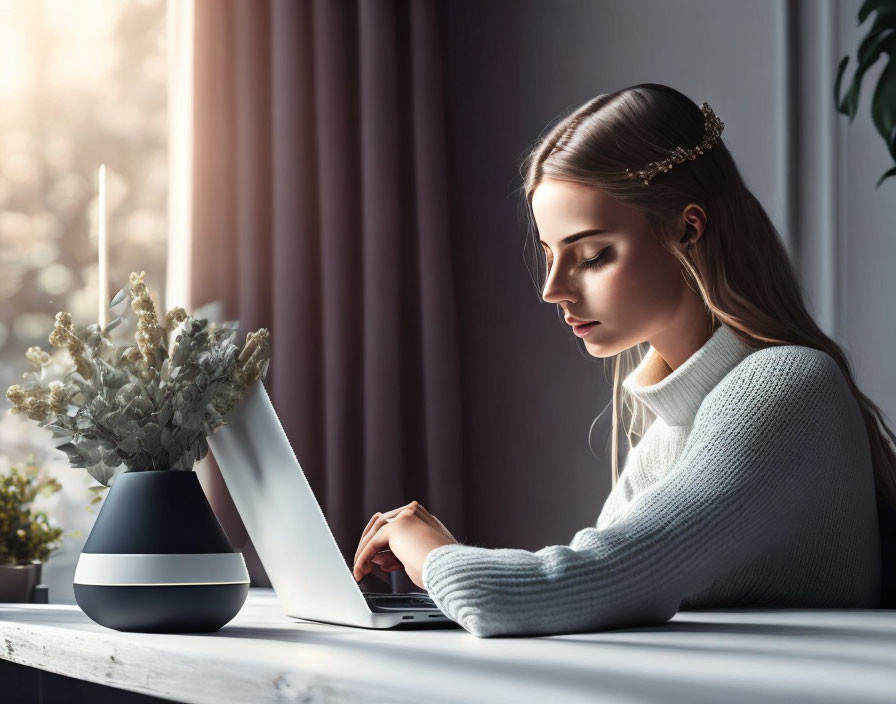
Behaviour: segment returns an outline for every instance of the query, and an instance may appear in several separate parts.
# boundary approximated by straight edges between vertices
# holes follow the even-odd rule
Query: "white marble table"
[[[793,702],[896,702],[896,611],[824,610],[724,610],[680,612],[669,623],[655,627],[544,637],[477,638],[454,626],[432,630],[366,630],[286,618],[271,589],[254,588],[239,615],[216,634],[125,634],[93,624],[74,604],[0,604],[0,657],[12,662],[100,684],[177,701],[204,704],[282,702],[564,702]]]

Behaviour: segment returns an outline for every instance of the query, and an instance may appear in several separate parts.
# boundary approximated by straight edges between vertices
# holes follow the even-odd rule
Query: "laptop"
[[[288,616],[312,621],[370,628],[390,628],[400,624],[443,623],[451,620],[441,612],[426,592],[382,593],[362,590],[341,552],[261,381],[256,381],[249,388],[245,397],[229,414],[226,424],[218,427],[207,439],[227,487],[284,611]]]

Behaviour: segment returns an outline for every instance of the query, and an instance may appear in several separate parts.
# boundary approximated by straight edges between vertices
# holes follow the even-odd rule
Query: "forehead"
[[[628,208],[597,187],[576,183],[545,178],[535,189],[532,196],[532,209],[542,242],[553,248],[557,244],[566,236],[587,229],[609,229],[626,218]]]

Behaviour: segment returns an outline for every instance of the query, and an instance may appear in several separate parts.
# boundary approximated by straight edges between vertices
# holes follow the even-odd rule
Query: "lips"
[[[594,322],[587,323],[580,325],[573,325],[573,330],[574,334],[580,337],[584,337],[595,327],[600,324],[599,321],[592,321]]]

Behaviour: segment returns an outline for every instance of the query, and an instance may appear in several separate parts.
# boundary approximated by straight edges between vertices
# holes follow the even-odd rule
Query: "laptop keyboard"
[[[438,609],[431,597],[424,593],[385,593],[362,591],[362,594],[370,605],[379,609],[388,610]]]

